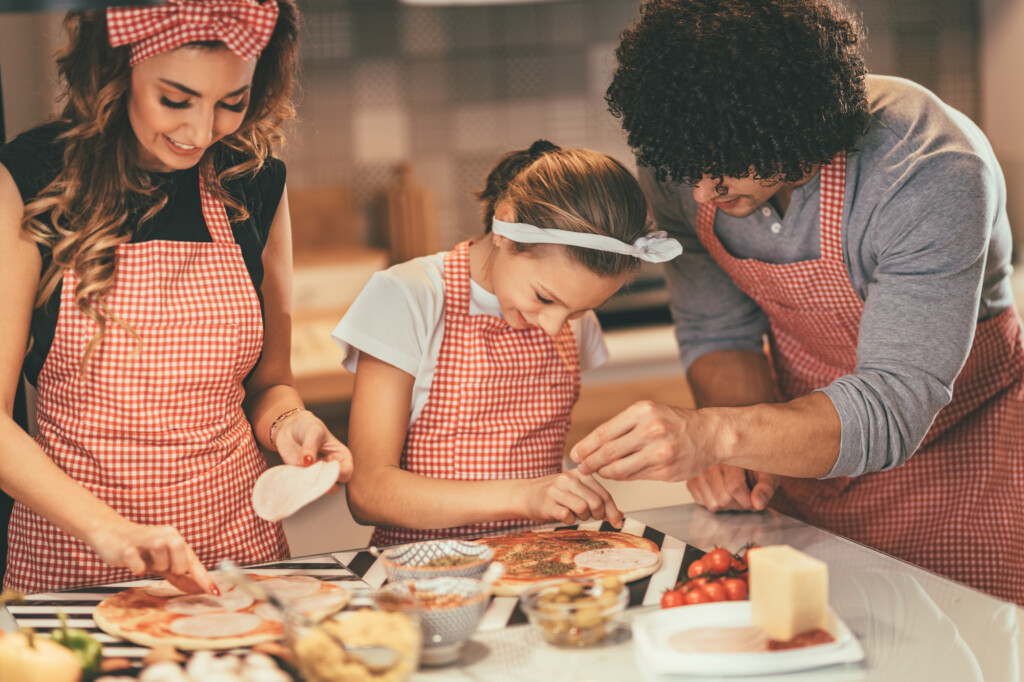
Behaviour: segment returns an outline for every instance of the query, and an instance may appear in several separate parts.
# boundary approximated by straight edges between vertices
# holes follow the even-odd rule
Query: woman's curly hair
[[[58,139],[65,141],[62,168],[56,178],[25,206],[23,225],[33,240],[47,247],[53,256],[41,276],[35,307],[46,305],[67,270],[74,270],[79,280],[74,296],[78,309],[96,323],[96,331],[81,359],[81,373],[85,377],[89,359],[102,341],[109,320],[117,323],[139,340],[138,335],[107,308],[106,297],[115,280],[116,247],[131,240],[135,231],[164,207],[168,199],[158,180],[139,165],[137,140],[128,117],[127,104],[130,83],[129,46],[110,47],[104,10],[70,12],[63,23],[69,39],[57,59],[58,72],[65,85],[64,106],[58,120],[67,127]],[[298,13],[293,0],[266,0],[279,3],[279,16],[271,38],[255,67],[248,109],[238,130],[218,141],[202,157],[199,171],[215,180],[212,189],[219,194],[233,220],[246,220],[249,216],[243,204],[224,189],[225,181],[256,173],[282,139],[280,125],[295,114],[290,100],[297,64]],[[188,44],[208,49],[222,48],[222,42]],[[215,169],[215,161],[231,160]]]
[[[838,152],[851,149],[870,121],[864,83],[866,69],[858,48],[862,38],[859,22],[843,8],[828,0],[647,0],[637,21],[623,32],[617,52],[618,66],[605,97],[613,114],[621,120],[640,164],[653,168],[658,179],[693,184],[705,176],[797,181],[815,165],[829,162]]]

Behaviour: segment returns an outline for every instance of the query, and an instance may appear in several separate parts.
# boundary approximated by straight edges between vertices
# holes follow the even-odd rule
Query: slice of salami
[[[340,463],[334,460],[321,460],[307,467],[288,465],[281,465],[272,467],[260,475],[253,487],[252,502],[257,515],[264,519],[275,522],[290,516],[306,505],[322,496],[336,484],[340,471]]]
[[[239,611],[248,607],[254,602],[253,597],[241,591],[234,591],[222,596],[205,595],[190,595],[169,599],[164,607],[168,612],[180,614],[191,615],[214,612],[230,612]]]
[[[598,570],[626,570],[649,567],[659,562],[659,554],[650,551],[631,548],[603,548],[586,551],[575,556],[573,560],[577,566]]]
[[[251,632],[260,626],[263,621],[259,616],[245,613],[208,613],[174,620],[169,627],[170,631],[183,637],[200,638],[218,638],[235,637]]]

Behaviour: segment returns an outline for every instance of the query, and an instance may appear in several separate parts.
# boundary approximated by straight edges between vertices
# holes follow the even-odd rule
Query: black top
[[[271,158],[255,176],[248,176],[225,183],[226,190],[246,206],[251,218],[245,221],[232,222],[233,239],[240,247],[248,271],[263,308],[261,285],[263,277],[262,253],[269,234],[270,227],[283,193],[287,169],[280,160]],[[132,243],[156,240],[202,242],[213,241],[202,214],[197,166],[189,169],[167,173],[153,173],[154,177],[168,196],[168,203],[156,216],[144,223],[132,238]],[[63,142],[56,141],[56,136],[64,129],[64,124],[50,123],[23,133],[4,146],[0,146],[0,162],[9,170],[25,202],[34,197],[56,177],[63,161]],[[33,344],[24,364],[25,376],[34,386],[53,340],[58,317],[61,289],[59,284],[49,302],[33,312],[31,327]],[[40,244],[44,271],[50,260],[50,249]]]

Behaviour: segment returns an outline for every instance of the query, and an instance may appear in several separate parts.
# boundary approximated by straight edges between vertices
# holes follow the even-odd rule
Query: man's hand
[[[765,474],[727,465],[716,464],[687,482],[687,487],[695,502],[711,511],[760,511],[765,509],[779,483],[779,476]]]
[[[673,407],[649,401],[642,401],[634,404],[584,437],[572,450],[570,456],[579,466],[580,473],[586,475],[596,473],[605,478],[613,480],[640,480],[681,481],[695,477],[715,463],[715,458],[705,445],[707,428],[696,410]]]

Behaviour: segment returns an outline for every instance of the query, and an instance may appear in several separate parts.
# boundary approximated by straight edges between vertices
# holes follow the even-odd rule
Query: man
[[[639,402],[597,429],[573,449],[582,470],[615,479],[686,480],[696,501],[712,510],[761,510],[767,505],[1018,603],[1024,603],[1024,579],[1015,563],[1024,553],[1024,341],[1009,282],[1011,243],[1002,174],[987,140],[971,121],[913,82],[865,75],[858,24],[840,7],[823,0],[650,0],[636,23],[624,32],[607,101],[628,132],[657,224],[684,242],[684,252],[668,270],[676,333],[698,410]]]

